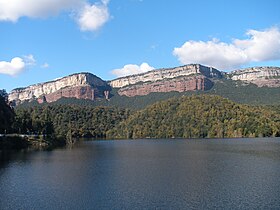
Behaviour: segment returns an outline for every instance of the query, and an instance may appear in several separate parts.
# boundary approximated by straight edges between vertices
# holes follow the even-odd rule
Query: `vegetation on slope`
[[[280,136],[280,115],[279,106],[257,106],[241,105],[219,96],[205,94],[203,95],[197,95],[177,97],[164,101],[160,101],[132,114],[132,112],[121,108],[100,106],[98,107],[92,106],[95,102],[83,100],[71,99],[62,99],[57,103],[47,104],[30,107],[21,106],[16,109],[16,114],[14,127],[18,133],[33,133],[51,135],[62,137],[67,137],[71,136],[78,137],[111,138],[174,138],[178,137],[187,138],[210,138],[243,137]],[[81,105],[71,105],[67,104],[69,100],[75,101]],[[136,104],[130,104],[130,106],[136,106]]]
[[[137,96],[133,97],[121,96],[117,93],[118,89],[112,89],[112,95],[109,101],[102,99],[98,101],[83,100],[73,99],[68,99],[64,98],[54,103],[57,104],[67,104],[67,103],[88,105],[99,106],[105,106],[125,108],[136,110],[142,109],[149,105],[156,103],[156,102],[166,100],[174,97],[178,98],[182,96],[201,95],[207,94],[212,95],[217,95],[222,97],[227,98],[235,102],[243,104],[256,105],[280,105],[280,87],[276,88],[262,87],[258,87],[253,84],[244,85],[244,83],[237,81],[233,81],[222,79],[215,81],[214,86],[210,90],[206,91],[197,91],[177,92],[155,93],[151,93],[147,95],[143,96]]]
[[[123,109],[103,107],[84,106],[72,105],[45,105],[47,106],[21,107],[15,110],[16,114],[14,126],[18,133],[23,133],[53,135],[56,137],[84,137],[105,138],[108,130],[112,128],[121,121],[127,118],[129,111]]]
[[[12,126],[12,125],[14,121],[15,114],[12,108],[8,105],[7,104],[7,100],[8,96],[5,90],[0,90],[0,135],[1,133],[0,140],[0,155],[2,151],[2,149],[20,149],[24,148],[28,146],[28,142],[27,139],[16,136],[8,136],[5,134],[9,134],[13,131]]]
[[[12,109],[8,106],[6,101],[7,97],[7,94],[5,90],[0,90],[0,134],[2,134],[9,133],[11,130],[11,125],[14,117],[14,113]]]
[[[208,94],[214,95],[218,95],[222,97],[227,98],[235,102],[244,104],[257,105],[280,105],[280,87],[259,87],[256,85],[251,83],[247,84],[241,81],[237,81],[222,79],[218,80],[214,80],[215,83],[212,89],[205,92]]]
[[[218,96],[203,95],[187,97],[175,98],[163,102],[159,102],[133,114],[126,120],[122,122],[115,128],[107,132],[107,136],[113,138],[175,138],[179,137],[186,138],[204,138],[247,137],[280,136],[280,114],[263,108],[237,104],[227,99]]]

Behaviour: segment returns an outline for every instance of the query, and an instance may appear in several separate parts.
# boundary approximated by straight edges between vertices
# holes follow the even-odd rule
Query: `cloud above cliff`
[[[128,64],[123,67],[124,68],[116,69],[115,69],[110,72],[118,77],[128,76],[129,75],[143,73],[154,69],[155,68],[151,66],[147,63],[143,62],[140,66],[138,65],[132,64]]]
[[[31,54],[23,56],[23,60],[26,65],[28,66],[32,66],[36,65],[36,61],[33,55]]]
[[[14,57],[10,62],[4,61],[0,61],[0,74],[5,74],[13,76],[19,73],[24,70],[25,66],[25,64],[22,58],[18,57]]]
[[[276,60],[280,60],[280,31],[278,27],[273,27],[262,31],[252,30],[248,30],[246,34],[249,37],[246,39],[233,39],[231,43],[222,42],[217,39],[213,39],[207,42],[201,41],[195,41],[191,40],[186,42],[180,47],[174,48],[173,53],[178,59],[182,64],[198,63],[215,67],[222,70],[228,70],[239,67],[245,64],[252,62],[271,61]]]
[[[110,16],[109,12],[108,7],[109,0],[103,0],[93,3],[93,4],[86,0],[23,0],[0,0],[0,21],[6,21],[17,22],[21,17],[38,18],[45,18],[57,15],[62,12],[67,12],[73,16],[82,31],[96,31],[101,27],[108,21]]]
[[[49,64],[47,63],[45,63],[40,66],[40,67],[46,69],[44,68],[49,68]]]
[[[6,74],[12,76],[14,76],[20,73],[26,69],[27,67],[32,66],[36,64],[36,61],[33,55],[25,55],[27,56],[23,56],[23,58],[17,57],[14,58],[9,61],[0,61],[0,74]]]
[[[92,5],[88,4],[85,4],[80,13],[78,16],[78,17],[77,21],[82,31],[95,31],[99,29],[101,27],[109,20],[110,16],[109,11],[107,6],[109,2],[104,0],[102,2],[96,3]]]

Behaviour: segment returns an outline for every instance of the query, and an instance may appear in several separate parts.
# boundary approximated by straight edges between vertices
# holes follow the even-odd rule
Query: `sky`
[[[140,73],[154,69],[174,67],[192,63],[198,63],[216,68],[225,71],[256,66],[280,66],[280,0],[134,0],[0,0],[0,89],[5,89],[9,92],[13,89],[51,80],[80,72],[90,72],[105,80],[109,80],[126,75]]]

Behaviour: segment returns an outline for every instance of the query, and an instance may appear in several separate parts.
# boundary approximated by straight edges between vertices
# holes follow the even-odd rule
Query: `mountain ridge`
[[[170,92],[175,91],[179,92],[194,91],[207,91],[211,89],[218,80],[225,79],[231,81],[241,81],[242,85],[254,84],[260,87],[280,87],[280,67],[254,67],[236,70],[229,72],[224,72],[217,69],[199,64],[189,64],[177,67],[156,69],[147,72],[118,78],[109,81],[105,81],[93,74],[89,72],[74,73],[74,74],[53,80],[28,86],[24,88],[17,88],[11,91],[9,95],[9,100],[14,102],[15,104],[19,104],[25,101],[31,101],[36,100],[41,103],[44,102],[52,102],[64,97],[71,98],[96,100],[104,98],[108,100],[110,96],[115,97],[109,92],[113,89],[117,89],[118,95],[133,97],[139,95],[147,95],[153,92]]]
[[[12,90],[9,94],[9,101],[13,101],[15,104],[19,104],[25,101],[39,100],[39,102],[52,102],[62,97],[74,97],[82,99],[91,99],[93,100],[98,97],[103,97],[108,98],[108,92],[111,88],[107,83],[100,78],[93,74],[84,72],[82,73],[77,73],[50,81],[36,84],[28,86],[24,88],[19,88]]]
[[[189,65],[185,65],[171,68],[164,68],[152,70],[144,73],[137,74],[131,75],[124,77],[117,78],[113,80],[109,81],[109,83],[112,87],[117,88],[121,88],[129,85],[133,85],[138,83],[139,82],[145,82],[156,81],[166,79],[171,79],[175,78],[179,76],[188,76],[196,74],[201,74],[210,78],[214,77],[221,78],[223,73],[215,68],[211,67],[204,66],[200,64],[187,64]]]

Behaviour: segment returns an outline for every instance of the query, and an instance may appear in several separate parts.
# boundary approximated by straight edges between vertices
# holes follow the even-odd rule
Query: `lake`
[[[15,153],[1,152],[0,173],[0,209],[116,209],[280,209],[280,138],[260,138],[258,139],[221,139],[187,140],[180,139],[158,140],[81,141],[71,148],[56,149],[51,151],[24,151]]]

